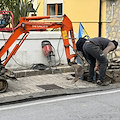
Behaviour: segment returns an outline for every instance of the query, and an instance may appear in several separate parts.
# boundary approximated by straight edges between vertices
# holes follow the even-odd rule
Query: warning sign
[[[63,40],[64,39],[68,39],[67,31],[65,30],[66,31],[62,31]]]

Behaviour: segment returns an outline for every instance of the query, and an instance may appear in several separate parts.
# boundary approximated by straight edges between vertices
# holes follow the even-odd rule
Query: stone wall
[[[116,51],[110,54],[110,57],[117,57],[115,56],[119,57],[120,55],[120,51],[119,53],[120,49],[120,0],[106,0],[106,36],[104,37],[111,39],[111,40],[115,40],[119,42],[119,45]]]

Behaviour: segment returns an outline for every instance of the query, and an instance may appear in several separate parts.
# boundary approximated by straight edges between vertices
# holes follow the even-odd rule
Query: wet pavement
[[[28,70],[14,71],[14,72],[17,77],[17,81],[6,80],[8,81],[8,90],[5,92],[4,93],[0,93],[0,103],[4,103],[20,101],[25,100],[48,97],[56,96],[61,95],[80,94],[88,92],[101,91],[101,90],[118,89],[120,86],[120,84],[118,83],[111,84],[107,86],[100,86],[93,83],[87,82],[88,81],[78,80],[77,82],[73,84],[72,82],[74,78],[71,74],[74,74],[72,67],[68,66],[63,66],[65,67],[57,67],[57,70],[56,68],[51,71],[49,70]]]

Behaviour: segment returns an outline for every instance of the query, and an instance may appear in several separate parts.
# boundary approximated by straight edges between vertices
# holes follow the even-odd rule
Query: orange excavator
[[[0,52],[0,92],[5,92],[7,90],[8,86],[7,78],[9,78],[9,75],[6,74],[7,69],[5,67],[6,65],[13,55],[15,55],[17,51],[20,47],[27,37],[29,32],[32,31],[45,31],[50,28],[55,29],[56,29],[60,28],[61,30],[62,37],[66,54],[68,64],[70,65],[75,61],[76,55],[77,54],[71,54],[70,51],[70,47],[72,47],[74,52],[75,50],[76,52],[76,47],[75,43],[74,34],[72,23],[70,19],[65,15],[61,16],[62,17],[62,21],[60,22],[40,22],[41,19],[42,20],[53,18],[53,16],[41,16],[23,17],[19,18],[19,23],[13,30],[10,36],[3,46],[1,47]],[[14,46],[13,50],[12,50],[4,61],[1,60],[2,56],[6,53],[7,53],[8,49],[10,48],[20,35],[22,35],[23,33],[23,36],[21,40]],[[71,37],[72,43],[72,45],[70,45],[69,40],[69,32]],[[5,25],[1,25],[0,28],[3,28],[4,26]],[[0,21],[3,21],[3,19],[0,19]],[[5,24],[5,18],[3,23]],[[73,59],[73,62],[70,61]],[[5,11],[2,12],[5,13]],[[2,13],[1,10],[0,12]],[[40,20],[38,21],[35,20]],[[5,26],[6,28],[6,25]]]

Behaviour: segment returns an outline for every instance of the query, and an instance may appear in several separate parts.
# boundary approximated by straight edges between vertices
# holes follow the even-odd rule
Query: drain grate
[[[48,90],[59,89],[63,89],[63,88],[54,84],[50,84],[46,85],[37,85],[37,87],[41,87],[43,89]]]

